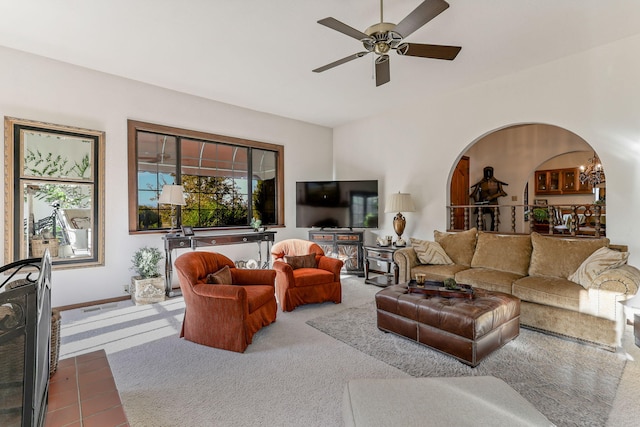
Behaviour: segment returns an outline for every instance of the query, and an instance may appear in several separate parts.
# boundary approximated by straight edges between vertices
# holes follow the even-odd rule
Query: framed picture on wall
[[[534,205],[537,206],[547,206],[548,204],[548,203],[547,199],[534,199]]]

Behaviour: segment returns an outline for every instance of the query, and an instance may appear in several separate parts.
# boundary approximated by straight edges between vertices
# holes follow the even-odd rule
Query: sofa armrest
[[[418,258],[416,253],[413,247],[406,247],[395,251],[393,258],[398,266],[399,272],[399,281],[400,283],[409,281],[411,278],[411,269],[419,264]]]
[[[628,298],[636,294],[640,285],[640,270],[633,266],[629,265],[623,265],[623,266],[607,270],[595,277],[592,287],[600,290],[617,293],[625,296],[623,300]]]

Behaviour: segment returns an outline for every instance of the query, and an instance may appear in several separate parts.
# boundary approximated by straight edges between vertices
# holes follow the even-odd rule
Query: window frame
[[[24,252],[23,225],[25,218],[23,186],[32,183],[47,183],[60,186],[71,185],[85,185],[90,188],[91,204],[87,209],[91,211],[91,238],[87,242],[91,249],[90,253],[77,256],[52,256],[53,270],[102,266],[105,262],[105,148],[106,134],[102,131],[5,116],[4,120],[5,132],[5,261],[9,262],[32,256]],[[25,143],[23,136],[28,132],[37,132],[51,135],[55,137],[68,137],[90,141],[91,146],[87,158],[90,165],[90,177],[75,177],[67,175],[55,176],[43,176],[25,173],[25,158],[24,153]]]
[[[169,229],[138,230],[138,178],[137,133],[141,131],[170,135],[179,138],[187,138],[231,145],[235,146],[252,148],[275,152],[277,165],[276,182],[276,203],[277,209],[276,224],[268,227],[284,227],[284,221],[284,146],[275,144],[228,136],[168,126],[133,120],[128,120],[127,124],[128,140],[128,212],[129,234],[152,234],[166,233]],[[199,231],[214,230],[248,229],[252,227],[248,224],[244,226],[205,227],[194,229]]]

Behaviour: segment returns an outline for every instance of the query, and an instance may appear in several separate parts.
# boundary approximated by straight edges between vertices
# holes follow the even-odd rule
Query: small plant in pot
[[[144,279],[158,277],[160,276],[159,271],[159,263],[162,259],[162,255],[159,249],[150,247],[143,247],[134,253],[132,260],[133,267],[132,268],[139,276],[139,277]]]
[[[445,288],[448,290],[455,290],[460,289],[457,284],[456,280],[453,278],[446,278],[443,283]]]
[[[130,293],[135,304],[143,304],[163,301],[165,296],[165,288],[164,280],[159,272],[159,264],[163,257],[160,249],[149,247],[143,247],[136,251],[132,259],[132,269],[139,275],[132,278]]]
[[[548,212],[546,208],[534,208],[532,213],[533,215],[534,220],[538,223],[548,223],[549,217],[549,216]]]

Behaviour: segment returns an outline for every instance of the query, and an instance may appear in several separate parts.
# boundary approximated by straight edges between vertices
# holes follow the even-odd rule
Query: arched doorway
[[[459,205],[460,190],[453,187],[458,183],[453,177],[466,174],[471,185],[482,180],[484,167],[492,166],[495,177],[504,183],[505,196],[499,199],[500,231],[511,231],[511,224],[515,223],[515,232],[528,232],[530,228],[530,211],[528,207],[537,201],[566,206],[594,204],[595,196],[591,189],[580,192],[560,189],[556,194],[545,194],[536,187],[536,171],[547,170],[565,171],[574,178],[574,188],[580,188],[579,178],[580,166],[588,166],[589,159],[595,156],[595,150],[582,138],[569,130],[550,124],[532,123],[508,126],[494,131],[480,137],[462,153],[460,158],[468,158],[468,171],[459,171],[460,164],[453,165],[451,175],[450,199],[451,205]],[[459,220],[462,210],[452,208],[451,212],[458,212],[451,221],[450,228],[461,229]],[[468,223],[472,227],[476,225],[477,217],[470,209]],[[603,183],[597,186],[600,199],[606,193]],[[510,211],[515,209],[515,215]]]

